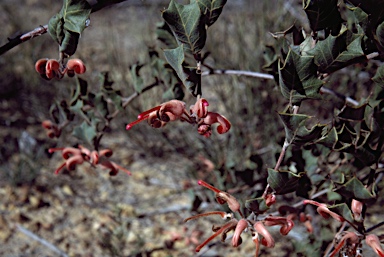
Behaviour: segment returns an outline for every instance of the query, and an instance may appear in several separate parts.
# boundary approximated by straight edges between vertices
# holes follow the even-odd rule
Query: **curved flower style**
[[[138,115],[138,119],[135,121],[127,125],[126,128],[128,130],[134,126],[142,121],[147,120],[150,125],[157,124],[152,127],[158,128],[163,126],[162,124],[160,127],[159,123],[163,122],[165,123],[170,121],[174,121],[178,119],[190,122],[190,118],[189,114],[185,108],[185,103],[181,101],[177,100],[172,100],[150,109]]]
[[[131,129],[133,126],[147,119],[149,125],[155,128],[161,128],[171,121],[181,120],[193,125],[198,124],[198,133],[206,137],[210,137],[212,133],[211,125],[218,123],[219,125],[217,128],[218,133],[221,134],[228,132],[232,124],[223,116],[217,113],[212,112],[208,112],[208,108],[209,104],[207,100],[203,98],[198,98],[195,104],[189,107],[189,113],[186,108],[186,104],[184,102],[177,100],[172,100],[150,109],[139,114],[137,120],[126,125],[127,130]]]
[[[74,170],[78,164],[83,164],[81,163],[87,162],[95,166],[99,165],[104,168],[109,169],[109,174],[112,176],[117,174],[120,169],[129,175],[131,175],[130,171],[111,161],[107,159],[112,156],[113,152],[109,149],[105,149],[98,151],[100,152],[95,151],[91,151],[83,146],[79,145],[78,148],[73,147],[57,148],[51,148],[48,150],[50,154],[57,151],[62,151],[62,157],[66,160],[55,170],[55,174],[58,174],[65,166],[69,170]]]

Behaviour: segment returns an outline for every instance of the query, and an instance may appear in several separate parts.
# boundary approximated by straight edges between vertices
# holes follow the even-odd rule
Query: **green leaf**
[[[86,27],[90,16],[91,11],[91,7],[86,0],[64,0],[62,8],[59,13],[58,13],[51,18],[48,24],[48,31],[51,36],[60,46],[60,51],[70,56],[74,54],[76,50],[79,38],[81,34]]]
[[[367,201],[372,200],[376,198],[376,195],[374,191],[370,192],[365,186],[358,178],[354,177],[348,181],[337,189],[336,192],[340,193],[340,194],[349,199],[355,199],[361,201]]]
[[[353,215],[351,211],[345,202],[341,204],[334,205],[332,206],[328,206],[328,209],[336,213],[341,216],[348,221],[352,223],[354,223],[354,220]]]
[[[303,0],[303,8],[307,15],[311,28],[314,32],[325,29],[329,30],[333,32],[332,34],[337,34],[341,28],[341,24],[343,21],[340,14],[338,10],[338,0]]]
[[[180,46],[174,49],[170,49],[164,50],[164,54],[167,61],[175,71],[183,83],[186,88],[195,96],[202,94],[201,89],[201,74],[198,74],[196,68],[184,67],[185,56],[184,53],[184,45],[180,45]]]
[[[296,146],[301,146],[312,143],[321,139],[324,128],[326,125],[317,124],[310,129],[307,129],[305,126],[306,121],[311,117],[309,116],[300,114],[278,113],[284,125],[286,136],[287,141],[291,144],[298,145]]]
[[[383,88],[384,88],[384,65],[380,66],[376,71],[375,75],[372,79],[375,83],[377,85]]]
[[[279,62],[279,83],[282,94],[285,98],[289,99],[292,104],[298,104],[302,101],[306,99],[317,99],[321,98],[319,91],[323,84],[323,82],[317,78],[317,67],[314,63],[314,57],[310,56],[302,56],[295,51],[290,47],[288,54],[283,63]]]
[[[339,118],[343,120],[354,121],[362,121],[364,120],[364,116],[366,109],[367,105],[366,103],[359,106],[355,106],[345,105],[337,116]]]
[[[325,40],[318,42],[314,48],[308,52],[308,54],[314,56],[314,60],[315,64],[319,67],[319,71],[323,73],[330,73],[343,68],[350,65],[354,63],[358,63],[366,60],[366,56],[365,56],[361,46],[362,42],[363,35],[355,34],[344,28],[339,35],[335,36],[329,35]]]
[[[268,171],[268,176],[267,181],[270,186],[275,192],[276,194],[280,195],[285,194],[296,191],[301,174],[295,174],[291,172],[285,171],[279,171],[281,172],[269,168]]]
[[[195,1],[197,1],[198,4],[202,14],[206,15],[206,26],[210,26],[216,22],[216,21],[219,17],[222,11],[225,4],[226,4],[227,0],[192,0],[191,1],[192,4]]]
[[[119,109],[117,110],[123,111],[122,100],[121,92],[119,90],[115,90],[112,86],[114,82],[109,78],[109,74],[108,72],[104,72],[100,74],[101,84],[101,90],[104,96],[105,95],[106,95],[108,99],[111,99],[114,105],[114,108]],[[105,101],[104,97],[103,97],[102,101]]]
[[[157,39],[162,42],[168,47],[165,48],[171,48],[169,49],[175,48],[178,46],[177,42],[173,35],[172,31],[169,26],[164,20],[156,25],[156,31]]]
[[[89,143],[87,144],[93,145],[93,141],[97,134],[96,129],[94,126],[88,125],[85,121],[79,126],[75,127],[72,134],[76,137],[84,142]]]
[[[168,9],[162,12],[162,17],[167,23],[179,43],[179,45],[184,44],[185,46],[185,50],[193,54],[197,54],[201,51],[205,44],[206,39],[205,16],[201,14],[198,3],[197,2],[193,2],[187,5],[178,4],[173,0],[171,0]]]
[[[338,140],[338,136],[336,128],[334,127],[329,130],[325,127],[323,131],[322,137],[315,143],[317,143],[321,144],[329,148],[334,149],[335,146]]]
[[[130,67],[130,72],[134,88],[137,93],[141,94],[144,87],[144,81],[142,77],[140,76],[139,72],[143,65],[139,65],[138,62]]]

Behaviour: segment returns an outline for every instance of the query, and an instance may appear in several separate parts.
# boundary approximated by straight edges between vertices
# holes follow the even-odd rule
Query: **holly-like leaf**
[[[201,89],[201,74],[197,73],[197,68],[184,67],[185,56],[184,53],[184,45],[180,45],[180,46],[174,49],[170,49],[164,50],[164,54],[167,61],[175,71],[183,83],[186,88],[195,96],[202,94]]]
[[[89,143],[87,144],[93,145],[93,141],[97,134],[96,129],[94,126],[88,125],[85,121],[79,126],[75,127],[72,134],[76,137],[84,142]]]
[[[344,27],[341,32],[341,33],[336,36],[329,35],[325,40],[318,42],[314,48],[308,52],[308,54],[314,56],[314,61],[318,68],[320,72],[326,73],[330,73],[345,67],[354,63],[362,62],[362,61],[366,60],[366,56],[365,56],[361,46],[362,42],[363,35],[358,34],[354,34],[348,30]]]
[[[311,117],[309,116],[300,114],[278,113],[284,125],[286,136],[287,141],[291,144],[293,144],[297,146],[301,146],[312,143],[321,139],[322,137],[323,130],[326,125],[322,125],[318,124],[314,126],[310,129],[307,129],[305,125],[306,121]]]
[[[338,10],[338,0],[303,0],[303,8],[307,15],[311,28],[314,32],[325,29],[332,31],[332,34],[337,34],[341,28],[341,24],[343,21],[340,14]]]
[[[317,78],[317,67],[314,63],[314,57],[306,55],[302,56],[290,47],[288,54],[283,63],[279,62],[279,84],[282,94],[285,98],[289,99],[292,104],[298,104],[302,101],[306,99],[317,99],[321,98],[319,91],[323,84],[323,82]]]
[[[345,197],[351,199],[355,199],[361,201],[368,201],[372,200],[376,198],[376,195],[374,191],[370,192],[365,186],[358,178],[354,177],[348,181],[344,184],[339,187],[336,191]]]
[[[267,181],[270,186],[275,192],[276,194],[280,195],[285,194],[296,191],[301,174],[297,174],[287,171],[279,171],[281,172],[269,168],[268,171],[268,176]]]
[[[216,22],[216,21],[219,17],[222,11],[225,4],[226,4],[227,0],[191,0],[191,3],[195,1],[197,1],[198,4],[202,14],[206,15],[206,26],[210,26]]]
[[[193,54],[197,54],[201,51],[205,44],[206,39],[205,16],[201,14],[199,6],[197,2],[193,2],[187,5],[178,4],[173,0],[171,0],[168,9],[162,12],[162,17],[167,23],[179,43],[179,45],[184,44],[185,46],[185,50]]]
[[[55,14],[50,20],[48,26],[48,31],[51,36],[60,46],[60,51],[68,55],[69,56],[74,54],[76,50],[79,38],[81,34],[86,27],[89,20],[90,15],[91,11],[91,7],[89,3],[85,0],[64,0],[62,8],[59,13]]]
[[[321,138],[315,142],[323,145],[329,148],[334,149],[335,146],[338,140],[338,136],[336,128],[334,127],[329,130],[325,127],[324,126],[323,132]]]

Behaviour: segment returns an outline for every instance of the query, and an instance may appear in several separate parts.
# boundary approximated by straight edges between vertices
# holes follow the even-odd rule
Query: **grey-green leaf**
[[[318,67],[320,72],[326,73],[330,73],[345,67],[352,64],[364,61],[366,58],[361,46],[363,35],[355,34],[344,28],[340,34],[336,36],[329,35],[325,40],[318,42],[314,48],[308,52],[308,54],[314,56],[314,62]]]
[[[59,13],[55,14],[50,20],[48,26],[48,31],[51,36],[60,46],[60,51],[70,56],[74,54],[76,50],[79,38],[81,34],[86,27],[90,16],[91,11],[91,7],[89,3],[85,0],[64,0],[62,8]]]
[[[202,94],[201,89],[201,74],[198,74],[196,68],[185,67],[183,64],[185,59],[184,50],[184,45],[180,45],[180,46],[174,49],[170,49],[164,50],[164,54],[167,61],[175,71],[183,83],[186,88],[195,96]]]
[[[314,62],[314,57],[306,55],[307,56],[302,56],[291,48],[290,48],[286,57],[283,63],[279,62],[279,85],[283,96],[289,100],[293,104],[300,104],[300,102],[306,99],[317,99],[321,98],[319,92],[324,82],[317,78],[317,68]]]
[[[202,13],[206,16],[206,22],[207,26],[211,26],[219,17],[222,11],[225,4],[226,4],[227,0],[191,0],[191,2],[196,1],[197,1],[198,4]]]
[[[162,16],[169,26],[180,45],[185,44],[187,51],[193,54],[197,54],[201,51],[205,44],[206,39],[205,16],[201,14],[199,6],[197,2],[193,2],[187,5],[178,4],[173,0],[171,0],[168,9],[162,12]]]

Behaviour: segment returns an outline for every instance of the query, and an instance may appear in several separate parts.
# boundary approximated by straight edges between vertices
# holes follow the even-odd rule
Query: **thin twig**
[[[36,28],[31,31],[21,34],[9,39],[7,43],[0,47],[0,55],[1,55],[22,43],[23,43],[33,38],[46,34],[48,30],[48,25],[46,24],[47,25],[40,26]],[[126,1],[128,0],[113,0],[111,1],[99,1],[90,8],[92,8],[91,13],[95,12],[101,10],[101,9],[114,4]]]
[[[58,256],[63,257],[69,257],[66,253],[61,250],[54,245],[42,238],[35,234],[34,233],[18,224],[15,224],[16,228],[25,235],[34,240],[47,247],[51,250],[58,254]]]
[[[216,70],[211,70],[202,72],[201,74],[202,76],[213,75],[229,75],[248,76],[253,77],[266,79],[270,79],[270,80],[274,79],[273,75],[268,74],[264,73],[248,71],[240,70],[232,70],[218,69],[214,69]]]
[[[273,80],[274,76],[270,74],[257,72],[240,70],[236,70],[214,69],[210,69],[210,70],[202,72],[201,76],[216,75],[229,75],[248,76],[257,78]],[[320,89],[320,93],[332,95],[343,100],[347,103],[351,104],[353,106],[358,106],[359,102],[350,97],[344,95],[335,91],[324,86],[323,85]],[[372,56],[375,56],[373,52]]]

